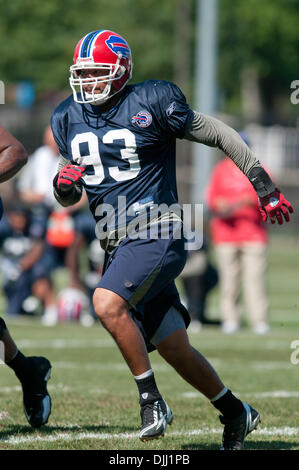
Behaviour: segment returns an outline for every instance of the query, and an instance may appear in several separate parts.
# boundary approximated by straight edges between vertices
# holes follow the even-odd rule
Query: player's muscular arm
[[[194,116],[190,126],[185,135],[186,139],[211,146],[220,148],[227,156],[231,158],[241,171],[246,175],[253,186],[259,198],[263,220],[266,222],[268,215],[272,223],[275,223],[275,218],[277,218],[279,225],[283,223],[282,214],[287,222],[289,219],[289,212],[293,213],[293,208],[276,187],[268,174],[236,131],[222,122],[212,117],[194,111]]]
[[[10,134],[10,133],[0,126],[0,183],[4,182],[8,180],[13,176],[24,166],[27,161],[27,154],[24,148],[21,143]]]

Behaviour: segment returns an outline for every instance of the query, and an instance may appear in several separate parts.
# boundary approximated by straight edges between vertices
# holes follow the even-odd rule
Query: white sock
[[[228,390],[225,386],[222,391],[218,393],[215,397],[210,400],[212,402],[213,402],[219,399],[223,396],[225,395]]]
[[[44,311],[44,315],[53,315],[53,317],[56,313],[57,315],[57,309],[56,305],[51,305],[47,307],[46,307]]]
[[[134,379],[137,380],[141,380],[146,378],[153,374],[153,373],[152,369],[147,370],[149,371],[144,372],[144,373],[137,376],[134,376]]]

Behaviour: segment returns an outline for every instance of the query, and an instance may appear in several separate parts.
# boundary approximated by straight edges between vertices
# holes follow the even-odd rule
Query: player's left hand
[[[269,216],[271,223],[274,224],[277,220],[280,225],[284,224],[283,223],[283,217],[287,223],[290,219],[289,213],[293,213],[293,208],[289,202],[285,198],[281,192],[277,188],[270,194],[262,198],[259,198],[259,202],[260,206],[259,209],[261,213],[264,223]]]

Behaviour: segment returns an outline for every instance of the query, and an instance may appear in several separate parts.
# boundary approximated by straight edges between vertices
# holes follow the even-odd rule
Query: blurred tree
[[[193,4],[192,0],[177,0],[177,6],[174,19],[175,23],[174,28],[175,29],[174,38],[175,44],[173,66],[174,64],[173,79],[176,84],[183,89],[187,98],[190,99],[191,95],[191,84],[192,72],[191,68],[192,60],[192,42],[194,29],[193,14]]]
[[[241,100],[243,96],[243,113],[246,120],[258,119],[267,124],[287,119],[287,117],[297,114],[296,108],[290,104],[290,83],[298,77],[299,63],[299,28],[299,0],[220,0],[220,49],[219,80],[225,96],[224,103],[225,109],[234,112],[239,110]]]
[[[172,79],[173,70],[174,26],[175,8],[178,0],[137,0],[119,0],[115,3],[108,0],[63,0],[51,0],[44,2],[37,0],[14,0],[10,2],[0,0],[0,37],[1,43],[0,76],[3,81],[7,83],[26,79],[32,81],[39,90],[68,88],[68,68],[72,62],[73,51],[78,40],[88,32],[98,29],[112,29],[123,35],[128,41],[131,47],[134,61],[138,66],[134,71],[134,82],[150,78]]]
[[[68,90],[68,70],[76,43],[85,33],[98,29],[112,29],[123,35],[128,41],[132,49],[134,64],[133,83],[150,78],[159,78],[177,81],[190,100],[191,91],[188,77],[193,61],[193,46],[196,0],[119,0],[115,2],[108,0],[51,0],[44,2],[37,0],[0,0],[0,36],[1,44],[0,67],[0,79],[7,85],[25,80],[31,81],[38,93],[53,90]],[[299,69],[299,0],[220,0],[219,43],[219,81],[222,99],[220,105],[221,111],[242,115],[248,120],[259,120],[265,123],[294,121],[297,117],[297,107],[290,103],[290,83],[299,77],[295,75]],[[192,29],[189,37],[188,28]]]

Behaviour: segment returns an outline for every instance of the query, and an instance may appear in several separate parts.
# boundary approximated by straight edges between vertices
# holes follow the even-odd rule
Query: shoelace
[[[143,425],[145,425],[152,424],[154,421],[154,415],[155,411],[158,411],[157,406],[155,403],[149,403],[151,404],[147,404],[142,407],[142,417]]]

